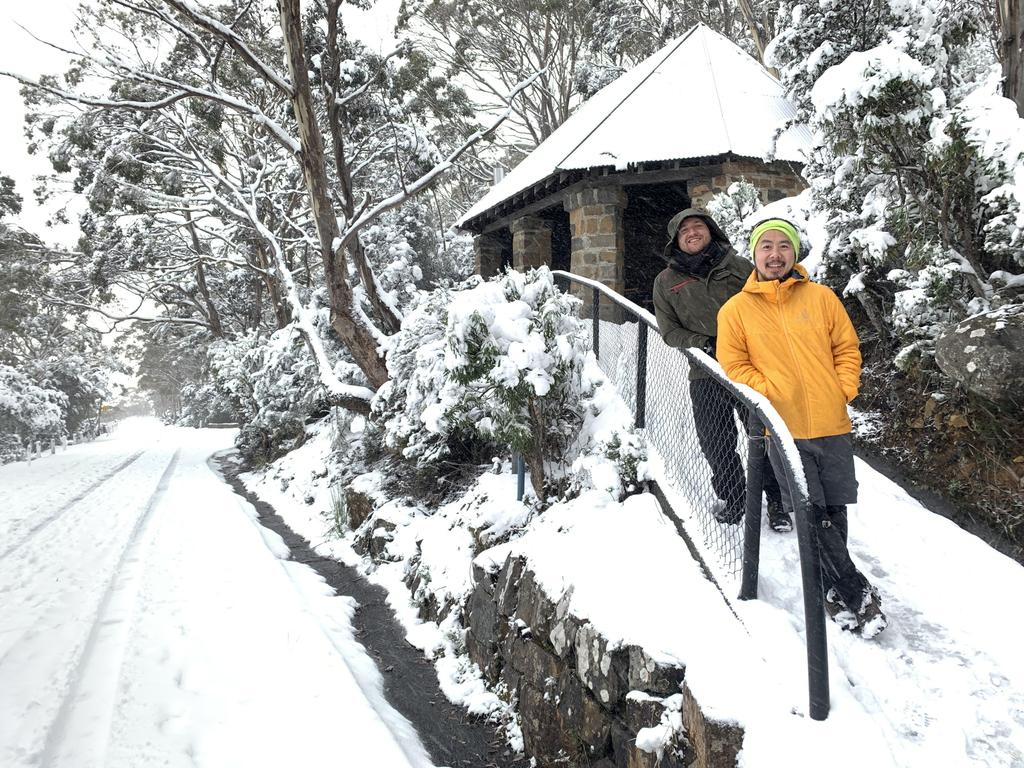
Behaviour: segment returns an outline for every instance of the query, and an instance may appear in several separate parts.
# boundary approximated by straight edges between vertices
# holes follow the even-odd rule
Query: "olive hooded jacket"
[[[786,423],[794,439],[810,439],[849,433],[852,429],[846,406],[858,393],[861,365],[858,337],[845,309],[836,295],[827,287],[810,281],[804,268],[797,264],[791,276],[784,280],[758,281],[756,271],[749,276],[741,292],[725,303],[718,315],[717,359],[730,379],[749,386],[767,397]]]
[[[663,258],[670,265],[660,272],[654,281],[653,300],[659,331],[667,345],[679,348],[697,347],[704,350],[717,334],[717,312],[727,300],[741,289],[751,268],[751,262],[738,255],[717,223],[703,209],[689,208],[677,213],[667,225],[669,240],[665,247]],[[684,219],[692,216],[700,217],[708,225],[713,241],[717,243],[721,252],[719,259],[712,265],[708,274],[702,277],[686,272],[680,264],[673,265],[672,253],[678,228]],[[690,370],[690,379],[703,378],[707,375],[693,365]]]

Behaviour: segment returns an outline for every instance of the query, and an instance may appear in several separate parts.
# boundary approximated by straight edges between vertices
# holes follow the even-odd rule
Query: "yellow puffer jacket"
[[[843,304],[829,288],[809,281],[805,268],[797,264],[793,276],[783,281],[758,282],[755,272],[748,278],[742,290],[723,305],[718,316],[717,358],[730,379],[749,386],[767,397],[782,417],[795,439],[808,439],[849,433],[852,429],[845,405],[858,394],[861,364],[858,338]]]

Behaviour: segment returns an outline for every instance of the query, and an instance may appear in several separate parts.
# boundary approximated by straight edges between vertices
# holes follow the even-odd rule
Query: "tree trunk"
[[[344,254],[334,252],[335,243],[340,241],[340,234],[334,209],[329,196],[329,185],[326,171],[323,139],[317,123],[303,46],[300,0],[278,0],[284,46],[292,82],[291,100],[299,133],[301,166],[317,231],[331,305],[331,325],[373,388],[379,388],[388,378],[384,358],[377,352],[378,342],[372,331],[357,315],[353,293],[347,279]]]
[[[197,259],[196,266],[196,279],[199,292],[205,306],[210,329],[215,338],[224,338],[224,333],[219,314],[212,300],[206,283],[202,260],[202,248],[190,212],[186,208],[185,213],[186,223]]]
[[[256,249],[257,266],[261,269],[259,276],[267,290],[274,312],[278,330],[288,325],[291,320],[290,312],[281,294],[281,288],[279,282],[272,272],[271,260],[266,253],[262,244],[258,242]]]
[[[1003,95],[1015,102],[1019,117],[1024,117],[1024,12],[1024,4],[1019,0],[997,0],[997,14],[1000,34],[997,47],[999,58],[1002,64],[1003,82]]]
[[[340,94],[339,74],[340,54],[337,43],[341,31],[339,14],[340,0],[330,2],[328,9],[327,51],[324,84],[324,89],[335,164],[340,184],[341,202],[347,222],[352,222],[355,214],[355,203],[351,172],[346,155],[342,126],[344,122],[343,107],[336,102]],[[401,323],[399,318],[388,304],[381,297],[378,285],[357,235],[352,241],[349,251],[376,317],[385,333],[391,334],[398,331]]]
[[[758,54],[759,61],[777,78],[779,77],[778,71],[766,65],[764,58],[765,49],[767,45],[767,41],[749,0],[738,0],[741,11]]]

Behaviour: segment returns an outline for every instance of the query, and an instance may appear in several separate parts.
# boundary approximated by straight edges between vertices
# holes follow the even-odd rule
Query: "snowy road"
[[[231,447],[233,431],[168,429],[153,421],[135,421],[104,439],[34,461],[0,468],[0,766],[138,767],[147,766],[208,766],[212,768],[321,764],[427,766],[431,763],[411,726],[383,700],[377,670],[353,638],[349,622],[354,602],[338,596],[308,567],[290,562],[281,539],[257,524],[252,506],[234,494],[206,464],[211,453]]]

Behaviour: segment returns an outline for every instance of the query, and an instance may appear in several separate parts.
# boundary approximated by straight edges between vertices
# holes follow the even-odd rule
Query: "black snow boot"
[[[775,501],[769,500],[767,504],[767,512],[768,524],[771,530],[780,533],[786,533],[793,530],[793,523],[790,513],[783,508],[781,501]]]

